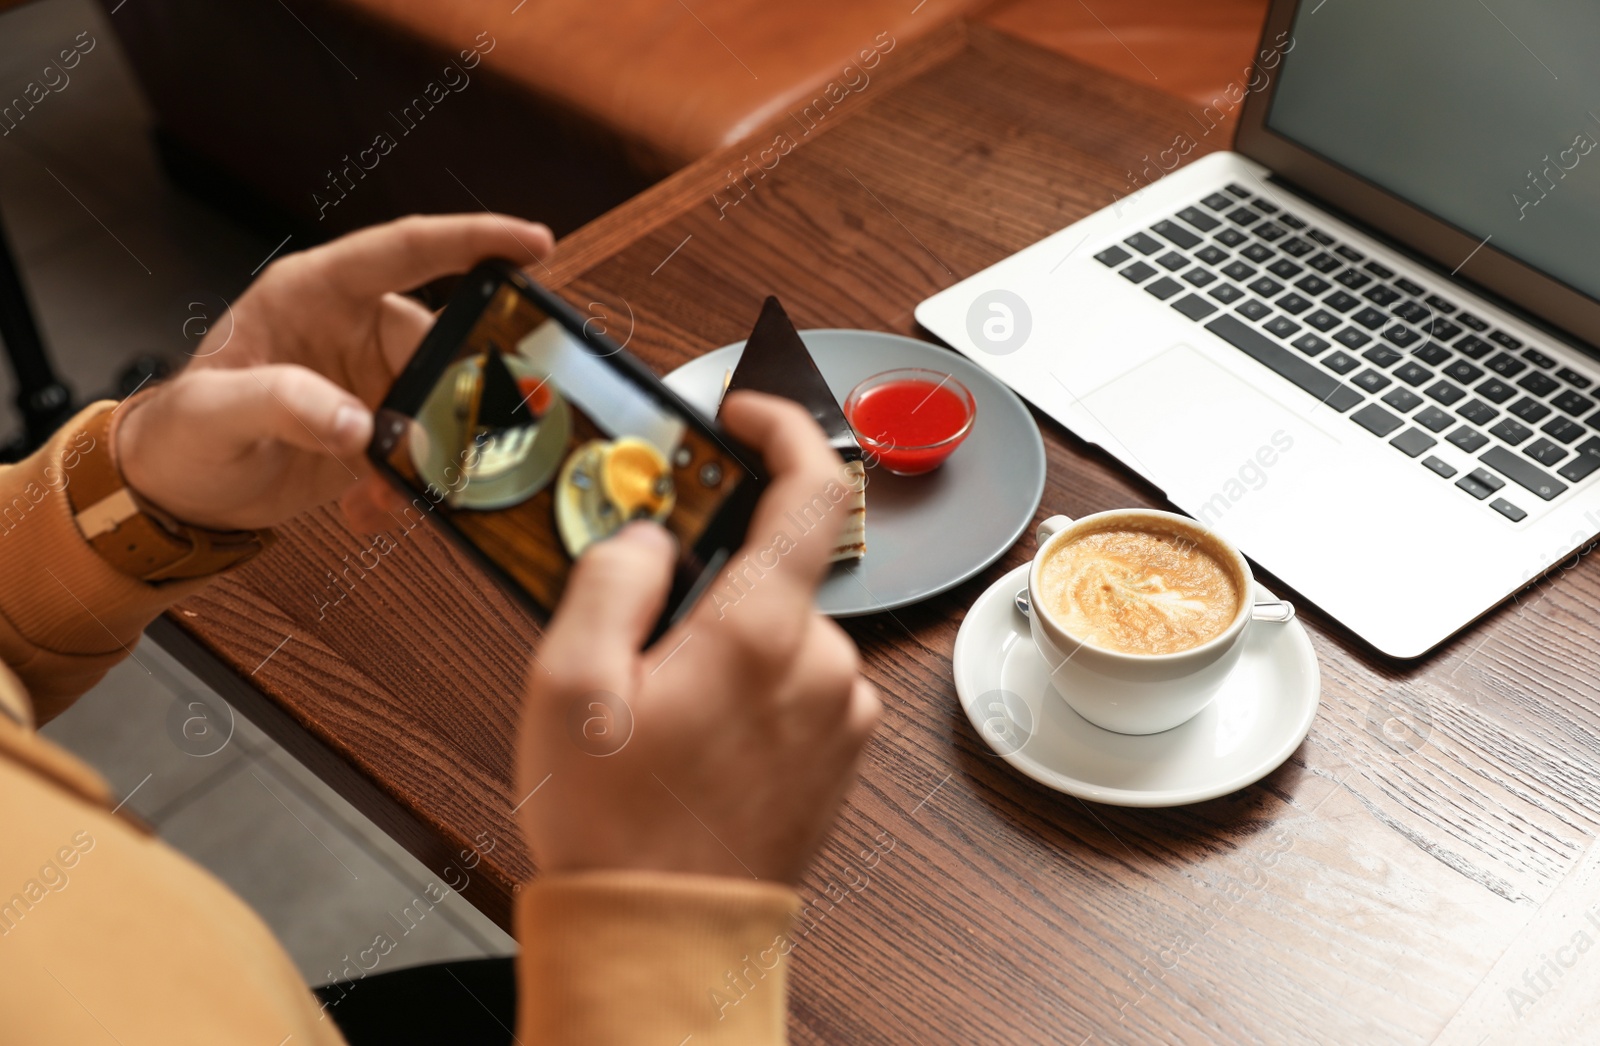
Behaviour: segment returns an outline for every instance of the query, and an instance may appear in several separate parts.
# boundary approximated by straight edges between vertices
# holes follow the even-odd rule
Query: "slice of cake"
[[[725,391],[748,390],[782,396],[798,402],[810,412],[844,462],[851,493],[838,505],[846,514],[831,559],[836,562],[861,558],[865,553],[865,467],[861,447],[838,402],[776,297],[768,297]]]

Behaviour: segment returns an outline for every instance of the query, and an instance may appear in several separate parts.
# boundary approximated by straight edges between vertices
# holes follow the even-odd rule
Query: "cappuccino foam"
[[[1225,631],[1239,612],[1241,595],[1235,573],[1205,539],[1176,530],[1172,532],[1112,524],[1106,528],[1071,537],[1053,549],[1040,568],[1039,596],[1049,617],[1071,635],[1110,651],[1146,655],[1176,653],[1202,644]]]

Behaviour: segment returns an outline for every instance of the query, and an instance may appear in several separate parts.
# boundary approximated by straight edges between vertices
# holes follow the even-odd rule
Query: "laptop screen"
[[[1266,123],[1271,130],[1592,298],[1600,300],[1600,59],[1600,2],[1583,0],[1301,0],[1292,28],[1293,49],[1285,56]]]

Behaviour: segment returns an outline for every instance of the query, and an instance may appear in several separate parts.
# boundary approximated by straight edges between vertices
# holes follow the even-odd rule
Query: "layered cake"
[[[797,402],[809,411],[845,464],[849,493],[837,506],[845,511],[842,528],[831,557],[833,562],[859,559],[865,554],[865,466],[861,446],[841,407],[776,297],[768,297],[729,382],[726,391],[747,390],[781,396]]]

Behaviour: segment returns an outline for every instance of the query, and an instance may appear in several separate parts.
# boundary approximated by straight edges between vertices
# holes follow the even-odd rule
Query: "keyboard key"
[[[1469,474],[1471,479],[1492,491],[1499,490],[1505,486],[1504,481],[1492,473],[1480,468]]]
[[[1394,280],[1395,286],[1407,294],[1414,296],[1420,296],[1424,293],[1425,289],[1412,281],[1403,277],[1399,277]]]
[[[1482,369],[1465,360],[1458,359],[1443,368],[1443,374],[1463,384],[1469,384],[1483,375]]]
[[[1345,313],[1360,305],[1360,300],[1342,291],[1339,291],[1327,296],[1324,300],[1324,305],[1329,308],[1341,313]]]
[[[1467,425],[1460,425],[1446,436],[1447,442],[1469,453],[1473,452],[1489,443],[1489,439],[1481,433]]]
[[[1287,212],[1280,214],[1277,220],[1283,224],[1293,229],[1301,230],[1306,228],[1306,223],[1301,219]]]
[[[1547,501],[1552,500],[1567,490],[1567,486],[1524,458],[1505,448],[1493,447],[1479,457],[1485,464]]]
[[[1311,306],[1312,302],[1295,293],[1291,292],[1280,297],[1275,304],[1283,311],[1297,315]]]
[[[1490,378],[1475,387],[1474,391],[1479,395],[1497,404],[1504,403],[1516,394],[1516,390],[1511,386],[1495,378]]]
[[[1372,281],[1371,277],[1352,268],[1347,268],[1335,277],[1335,281],[1349,289],[1356,290],[1362,288]]]
[[[1360,262],[1365,256],[1352,248],[1345,245],[1339,245],[1334,248],[1335,252],[1344,258],[1351,262]]]
[[[1457,308],[1454,304],[1436,295],[1428,295],[1425,299],[1426,304],[1434,309],[1446,314],[1453,314]]]
[[[1551,400],[1551,404],[1558,409],[1575,416],[1583,414],[1595,406],[1594,401],[1571,391],[1566,391]]]
[[[1423,402],[1421,397],[1405,388],[1397,387],[1381,398],[1383,402],[1402,413],[1407,413]]]
[[[1378,284],[1367,290],[1362,296],[1368,300],[1385,307],[1400,299],[1399,293],[1386,285]]]
[[[1533,430],[1508,417],[1503,419],[1489,429],[1489,433],[1509,445],[1515,446],[1532,436]]]
[[[1230,247],[1236,247],[1240,244],[1246,242],[1247,237],[1236,228],[1225,228],[1214,234],[1215,238],[1220,242]]]
[[[1457,469],[1433,455],[1423,460],[1423,465],[1443,478],[1448,479],[1456,475]]]
[[[1331,246],[1336,242],[1332,237],[1319,229],[1308,229],[1305,233],[1306,236],[1325,246]]]
[[[1407,348],[1422,340],[1422,336],[1411,329],[1398,324],[1393,324],[1383,331],[1382,337],[1390,342],[1403,348]]]
[[[1424,390],[1425,395],[1446,406],[1450,406],[1461,399],[1466,394],[1463,390],[1447,381],[1441,380]]]
[[[1383,312],[1371,307],[1365,307],[1350,317],[1351,321],[1357,323],[1370,330],[1376,330],[1387,324],[1388,318]]]
[[[1437,440],[1416,428],[1410,428],[1390,441],[1391,445],[1411,457],[1415,458],[1438,444]]]
[[[1341,321],[1337,316],[1322,309],[1319,309],[1305,317],[1306,322],[1315,329],[1326,332],[1339,325]]]
[[[1255,235],[1259,238],[1268,242],[1273,242],[1287,235],[1287,230],[1271,221],[1255,228]],[[1261,205],[1262,201],[1257,201],[1257,206]]]
[[[1499,411],[1477,399],[1473,399],[1463,406],[1457,409],[1457,414],[1479,425],[1487,426],[1498,416]]]
[[[1195,294],[1190,294],[1173,303],[1172,307],[1192,320],[1200,321],[1218,310],[1217,306]]]
[[[1222,314],[1205,327],[1341,414],[1361,402],[1361,395],[1310,362],[1276,344],[1264,335],[1232,316]]]
[[[1456,321],[1467,327],[1480,333],[1487,330],[1489,325],[1484,321],[1470,313],[1463,312],[1454,317]]]
[[[1591,379],[1569,368],[1563,367],[1557,371],[1557,377],[1580,390],[1587,389],[1592,383]]]
[[[1431,342],[1412,350],[1411,354],[1420,360],[1431,365],[1438,366],[1451,359],[1451,353],[1436,343]]]
[[[1376,261],[1369,261],[1362,267],[1368,272],[1376,276],[1381,279],[1388,279],[1394,276],[1394,272]]]
[[[1183,285],[1169,277],[1164,277],[1147,285],[1143,288],[1149,293],[1162,300],[1169,298],[1183,290]]]
[[[1200,237],[1181,225],[1169,220],[1163,220],[1155,224],[1152,228],[1155,233],[1167,240],[1185,249],[1191,249],[1199,245],[1202,241]]]
[[[1364,389],[1370,393],[1377,393],[1391,384],[1391,379],[1377,371],[1369,368],[1362,371],[1351,379],[1352,383]]]
[[[1306,355],[1314,357],[1328,347],[1329,342],[1314,335],[1308,333],[1292,342],[1293,346]]]
[[[1362,354],[1365,359],[1381,368],[1387,368],[1405,357],[1401,354],[1386,346],[1376,345]]]
[[[1532,371],[1516,383],[1519,388],[1540,397],[1548,395],[1561,387],[1560,383],[1541,371]]]
[[[1225,186],[1225,191],[1240,199],[1248,199],[1250,195],[1249,191],[1236,183],[1231,183]]]
[[[1239,207],[1227,213],[1226,217],[1231,221],[1240,226],[1246,227],[1261,219],[1260,214],[1246,207]]]
[[[1600,429],[1600,412],[1598,412],[1586,419],[1585,419],[1590,428]]]
[[[1178,216],[1190,225],[1203,232],[1209,232],[1218,227],[1220,222],[1194,206],[1190,206],[1178,212]]]
[[[1491,503],[1491,507],[1513,522],[1519,522],[1527,517],[1527,513],[1503,498],[1498,498]]]
[[[1256,275],[1258,270],[1242,261],[1234,261],[1220,270],[1222,274],[1230,279],[1242,282]]]
[[[1351,415],[1351,419],[1376,435],[1385,436],[1402,426],[1404,422],[1377,404],[1370,403]]]
[[[1474,335],[1467,335],[1454,343],[1454,349],[1473,359],[1480,359],[1488,353],[1492,347],[1490,344]]]
[[[1411,386],[1416,387],[1433,378],[1433,372],[1413,362],[1408,362],[1394,370],[1393,375],[1399,380]]]
[[[1315,296],[1324,293],[1333,285],[1316,275],[1309,274],[1296,283],[1295,287],[1306,294]]]
[[[1337,351],[1321,360],[1322,365],[1340,374],[1346,374],[1350,371],[1360,366],[1360,361],[1341,351]]]
[[[1278,316],[1263,324],[1263,328],[1270,333],[1287,341],[1294,334],[1301,329],[1301,325],[1286,317]]]
[[[1568,456],[1568,450],[1542,437],[1524,448],[1523,453],[1541,464],[1552,467]]]
[[[1236,306],[1235,311],[1253,320],[1259,320],[1266,316],[1271,314],[1271,310],[1268,306],[1256,299],[1250,299]]]
[[[1095,255],[1096,260],[1107,266],[1114,267],[1120,265],[1131,257],[1130,253],[1122,247],[1114,245]]]
[[[1522,348],[1524,344],[1520,340],[1500,330],[1495,330],[1488,335],[1489,339],[1507,349],[1514,351]]]
[[[1499,487],[1504,485],[1496,479],[1496,485],[1492,487],[1478,482],[1474,477],[1483,470],[1476,470],[1473,474],[1459,479],[1455,485],[1480,501],[1489,497]]]
[[[1228,254],[1214,245],[1208,245],[1194,253],[1196,257],[1207,264],[1216,265],[1220,264],[1228,258]]]
[[[1461,328],[1451,321],[1435,316],[1434,318],[1419,325],[1432,337],[1448,342],[1458,336],[1461,332]]]
[[[1124,277],[1136,283],[1141,282],[1156,274],[1157,270],[1153,267],[1141,261],[1128,266],[1119,271]]]
[[[1277,214],[1281,209],[1278,205],[1262,197],[1259,197],[1255,200],[1253,205],[1262,211],[1269,214]]]
[[[1307,261],[1309,265],[1326,275],[1342,268],[1344,263],[1324,252],[1318,254]]]
[[[1505,377],[1513,377],[1526,369],[1527,365],[1509,354],[1503,352],[1496,355],[1487,362],[1486,367]]]
[[[1196,287],[1204,287],[1215,281],[1217,277],[1209,271],[1198,266],[1193,268],[1183,276],[1184,281]]]
[[[1558,471],[1558,475],[1574,483],[1579,482],[1586,478],[1600,468],[1600,438],[1591,438],[1576,448],[1577,456]]]
[[[1527,348],[1522,353],[1522,358],[1543,369],[1552,369],[1557,361],[1533,348]]]
[[[1552,413],[1550,408],[1528,397],[1523,397],[1506,409],[1525,422],[1536,423]]]
[[[1248,284],[1247,288],[1258,295],[1269,298],[1279,293],[1283,288],[1281,284],[1264,275]]]
[[[1406,300],[1391,309],[1393,314],[1417,326],[1423,326],[1433,321],[1434,315],[1432,311],[1414,301]]]
[[[1267,267],[1267,271],[1281,279],[1287,281],[1304,271],[1303,267],[1292,262],[1287,259],[1280,259]]]
[[[1219,192],[1208,195],[1202,200],[1202,204],[1214,211],[1223,211],[1233,206],[1234,201],[1229,197]]]
[[[1243,297],[1243,292],[1233,285],[1226,283],[1221,283],[1208,292],[1209,296],[1225,304],[1231,303]]]
[[[1146,233],[1141,231],[1126,238],[1124,242],[1130,245],[1144,255],[1149,256],[1163,249],[1163,244]]]
[[[1440,432],[1454,423],[1453,417],[1446,412],[1436,407],[1428,406],[1416,414],[1412,419],[1415,423],[1436,433]]]
[[[1298,258],[1303,256],[1315,250],[1313,245],[1298,237],[1292,237],[1277,244],[1278,248],[1286,253]]]
[[[1176,251],[1169,251],[1157,259],[1157,264],[1170,271],[1175,271],[1184,267],[1189,264],[1189,259]]]
[[[1563,443],[1572,443],[1580,436],[1585,434],[1585,430],[1577,423],[1565,417],[1557,416],[1542,426],[1541,431]]]

